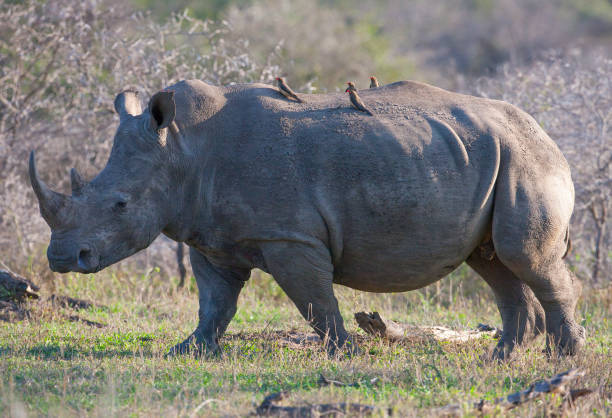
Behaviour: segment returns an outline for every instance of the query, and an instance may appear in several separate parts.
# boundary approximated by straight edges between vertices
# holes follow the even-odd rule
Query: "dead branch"
[[[18,302],[28,298],[38,299],[39,297],[36,292],[40,289],[30,281],[6,270],[0,270],[0,301],[14,301]]]
[[[305,417],[313,417],[325,415],[330,417],[351,416],[365,416],[370,415],[378,409],[374,406],[354,403],[344,403],[316,404],[301,406],[279,406],[278,403],[287,398],[289,391],[274,393],[267,396],[256,410],[254,415],[261,416],[268,416],[292,418]],[[389,415],[391,411],[387,411]]]
[[[486,334],[497,339],[501,334],[501,330],[480,323],[477,330],[457,331],[441,326],[419,326],[397,323],[393,321],[382,318],[378,312],[359,312],[355,314],[355,318],[360,328],[370,335],[378,336],[393,341],[408,341],[429,340],[459,342],[466,342],[471,340],[480,338]]]
[[[568,385],[577,378],[585,374],[578,369],[570,369],[551,378],[536,382],[526,389],[492,401],[482,400],[473,404],[473,409],[485,414],[491,413],[497,410],[502,411],[509,410],[527,402],[541,397],[548,393],[557,393],[564,397],[570,406],[572,405],[574,400],[580,397],[593,393],[588,389],[568,390]],[[433,414],[444,416],[458,416],[463,414],[464,410],[462,404],[452,404],[433,410]]]
[[[326,378],[322,373],[320,376],[318,383],[322,386],[328,386],[351,387],[359,387],[365,384],[373,385],[375,384],[380,380],[376,377],[368,380],[360,381],[352,383],[347,383]]]

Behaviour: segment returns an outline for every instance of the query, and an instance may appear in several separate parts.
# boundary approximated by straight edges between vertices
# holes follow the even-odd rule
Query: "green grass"
[[[362,354],[351,358],[329,358],[314,342],[301,345],[283,343],[283,331],[311,332],[292,304],[270,277],[259,272],[249,281],[240,299],[238,312],[223,340],[224,356],[205,360],[188,357],[167,360],[162,357],[167,349],[187,336],[196,325],[197,295],[193,281],[185,290],[176,291],[174,282],[162,279],[155,270],[143,275],[129,275],[117,269],[94,276],[68,275],[57,279],[54,292],[94,300],[105,307],[76,312],[68,309],[52,310],[49,305],[31,303],[32,319],[13,323],[0,323],[0,415],[74,415],[171,416],[248,415],[271,391],[292,390],[286,405],[337,402],[356,402],[380,406],[382,416],[389,406],[399,416],[428,416],[432,407],[496,398],[524,388],[534,381],[576,366],[585,370],[586,375],[577,385],[597,389],[600,393],[582,400],[568,415],[609,416],[612,412],[610,395],[612,374],[612,325],[610,321],[612,291],[590,291],[581,301],[578,316],[589,332],[587,350],[573,358],[549,360],[542,354],[543,338],[522,349],[513,361],[502,364],[481,361],[495,341],[486,338],[466,344],[424,342],[395,344],[363,336]],[[349,332],[360,334],[351,315],[359,310],[378,310],[384,317],[414,324],[449,326],[458,329],[474,328],[479,322],[500,326],[500,320],[489,290],[469,275],[467,268],[460,268],[452,277],[421,291],[390,295],[366,294],[337,286],[336,290]],[[513,410],[515,416],[541,416],[559,411],[560,397],[552,395]],[[380,382],[353,387],[319,387],[319,374],[349,383],[378,377]],[[66,319],[74,315],[107,325],[101,329]]]

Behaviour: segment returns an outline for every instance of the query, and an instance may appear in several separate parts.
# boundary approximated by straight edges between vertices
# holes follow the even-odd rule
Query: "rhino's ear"
[[[142,111],[138,91],[129,89],[131,90],[126,90],[118,94],[115,99],[114,103],[115,111],[119,114],[120,120],[124,120],[128,115],[133,116],[141,115]]]
[[[153,96],[150,101],[148,107],[151,118],[150,117],[151,128],[155,130],[159,130],[167,127],[174,121],[176,108],[174,98],[174,91],[160,91]]]

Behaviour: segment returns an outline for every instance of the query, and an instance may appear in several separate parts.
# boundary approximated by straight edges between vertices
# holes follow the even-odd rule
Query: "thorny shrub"
[[[477,94],[510,102],[530,113],[557,143],[570,164],[576,193],[576,200],[570,233],[574,248],[567,259],[575,268],[580,277],[600,285],[610,285],[612,262],[612,139],[612,60],[600,53],[585,55],[575,51],[564,56],[554,53],[526,68],[504,65],[496,78],[482,78],[475,86]]]

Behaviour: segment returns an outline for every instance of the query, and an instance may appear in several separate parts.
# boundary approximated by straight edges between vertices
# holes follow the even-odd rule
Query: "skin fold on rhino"
[[[369,116],[351,109],[344,94],[305,95],[305,104],[288,101],[269,85],[253,84],[218,87],[195,80],[183,81],[155,94],[143,112],[136,92],[123,91],[114,102],[120,121],[107,165],[91,182],[84,182],[73,169],[71,197],[54,192],[39,179],[32,153],[29,174],[43,214],[52,231],[48,254],[50,269],[59,272],[96,272],[148,246],[161,233],[190,246],[190,257],[199,290],[199,324],[191,336],[170,350],[170,354],[219,351],[218,340],[234,316],[240,291],[254,267],[270,273],[330,348],[355,347],[345,329],[333,290],[334,283],[369,292],[401,292],[420,288],[441,279],[465,261],[492,287],[503,322],[503,335],[493,355],[505,359],[515,346],[545,331],[561,354],[573,354],[585,343],[584,330],[573,318],[581,286],[562,260],[567,248],[569,221],[573,210],[574,192],[569,166],[557,146],[528,114],[507,103],[457,94],[417,82],[399,82],[360,92],[375,116]]]

